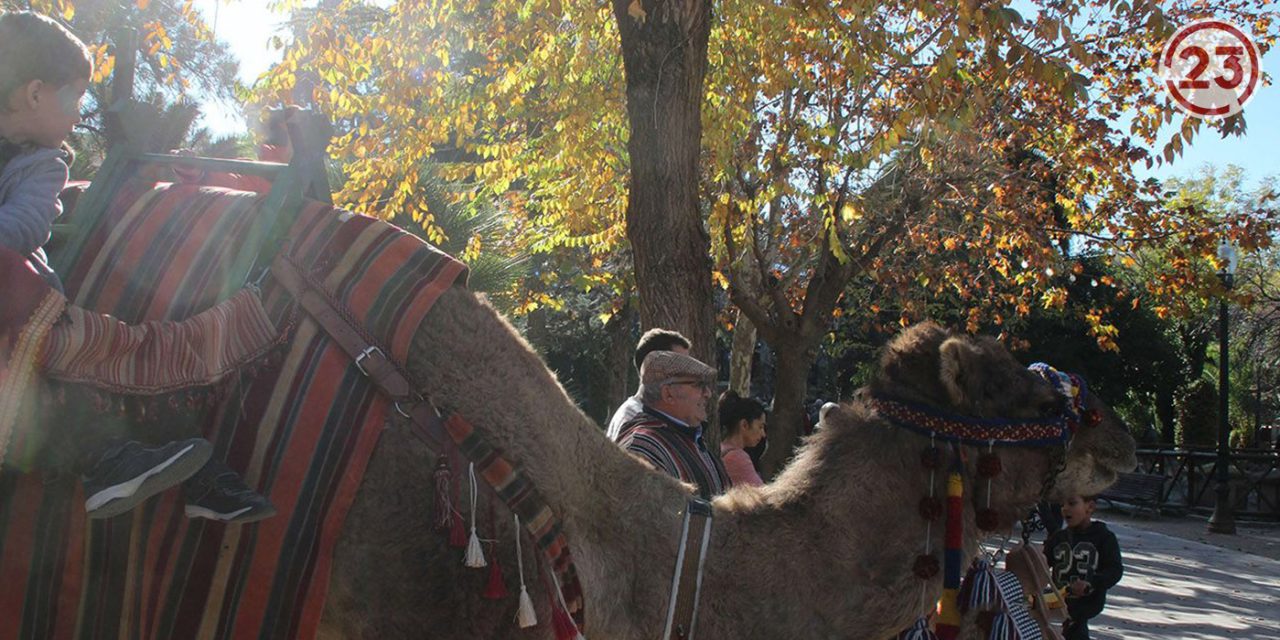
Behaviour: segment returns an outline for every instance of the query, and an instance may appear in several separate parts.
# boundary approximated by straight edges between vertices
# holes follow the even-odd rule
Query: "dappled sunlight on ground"
[[[1116,533],[1126,565],[1125,578],[1109,593],[1107,606],[1102,615],[1091,622],[1091,637],[1105,640],[1158,639],[1208,640],[1217,639],[1280,640],[1280,561],[1169,536],[1112,522],[1111,528]]]

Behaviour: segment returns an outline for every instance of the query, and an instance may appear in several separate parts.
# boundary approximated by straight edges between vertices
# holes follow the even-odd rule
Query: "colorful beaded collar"
[[[946,442],[979,446],[1044,446],[1068,441],[1081,424],[1094,425],[1101,419],[1096,410],[1083,409],[1087,388],[1081,376],[1061,372],[1043,363],[1035,363],[1028,368],[1046,379],[1067,401],[1065,411],[1059,415],[1045,418],[1021,420],[996,418],[981,418],[949,414],[932,407],[884,396],[873,396],[870,401],[876,411],[896,426]]]

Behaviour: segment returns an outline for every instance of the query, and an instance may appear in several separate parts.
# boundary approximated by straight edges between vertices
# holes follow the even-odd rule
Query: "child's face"
[[[80,102],[88,87],[89,79],[79,79],[60,86],[35,81],[17,90],[18,95],[11,98],[10,107],[14,125],[6,134],[13,142],[28,142],[48,148],[57,148],[66,140],[75,125],[80,122]]]
[[[41,96],[49,103],[40,102],[38,125],[32,140],[42,146],[53,148],[58,147],[67,139],[75,125],[81,123],[80,103],[87,90],[89,79],[80,79],[56,88],[45,86],[49,89],[47,97]]]
[[[1076,527],[1085,524],[1089,522],[1096,506],[1095,502],[1085,500],[1080,496],[1072,496],[1067,501],[1062,504],[1061,511],[1065,524],[1069,527]]]

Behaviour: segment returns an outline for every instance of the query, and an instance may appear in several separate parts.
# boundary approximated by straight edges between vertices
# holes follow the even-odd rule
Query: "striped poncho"
[[[683,425],[645,405],[643,412],[622,426],[618,440],[619,445],[629,452],[635,453],[655,467],[682,481],[698,485],[700,497],[708,499],[725,491],[731,484],[720,461],[709,454],[703,442],[701,428]]]

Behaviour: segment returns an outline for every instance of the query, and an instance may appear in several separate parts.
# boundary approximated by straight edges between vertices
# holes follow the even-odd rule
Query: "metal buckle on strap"
[[[367,377],[371,374],[362,366],[362,361],[376,354],[385,360],[386,358],[385,354],[378,346],[367,346],[353,361],[362,374]]]
[[[403,409],[400,402],[398,401],[393,403],[394,410],[402,417],[408,419],[412,419],[412,416]]]

